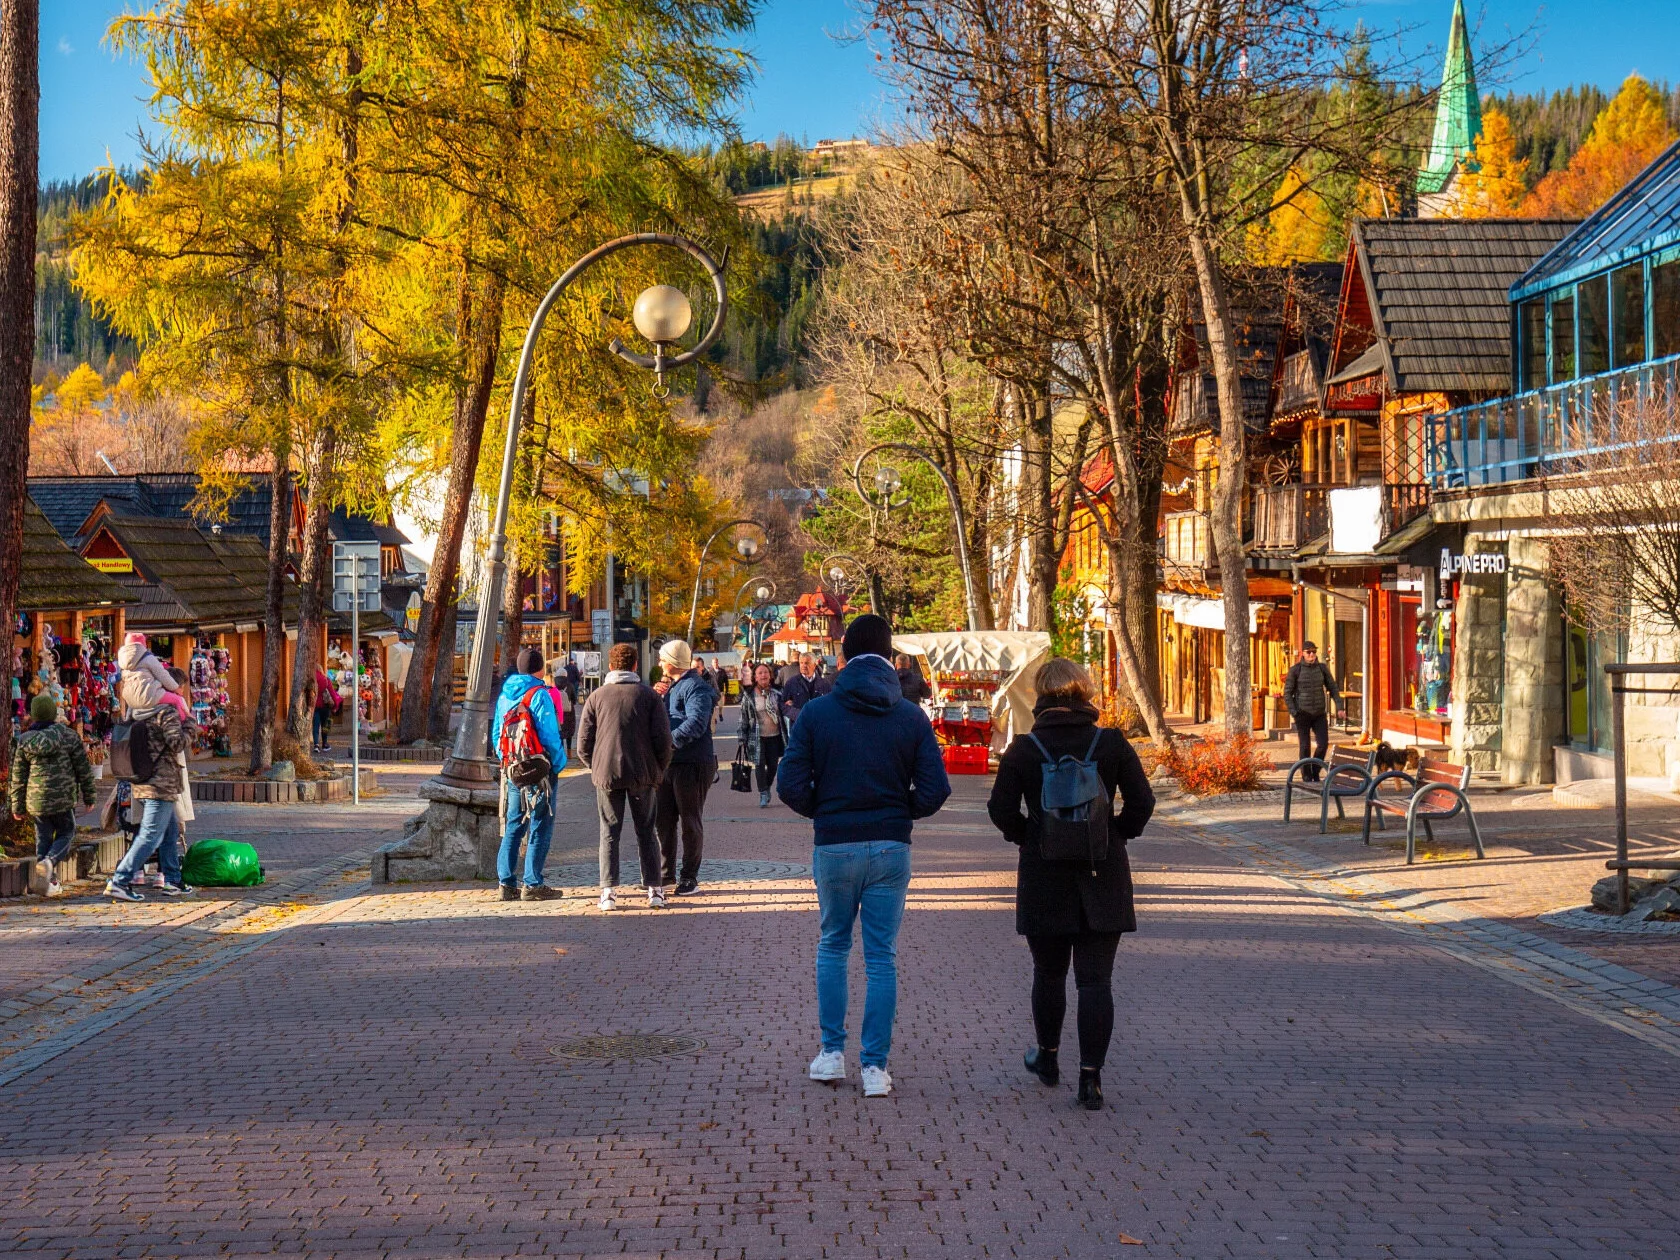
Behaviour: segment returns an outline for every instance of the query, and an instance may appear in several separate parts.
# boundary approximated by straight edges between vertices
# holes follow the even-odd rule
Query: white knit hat
[[[687,643],[680,639],[672,639],[663,644],[659,651],[659,660],[662,666],[667,665],[679,672],[686,672],[692,666],[692,651]]]

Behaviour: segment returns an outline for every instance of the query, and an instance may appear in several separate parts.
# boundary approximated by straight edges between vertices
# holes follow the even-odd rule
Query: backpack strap
[[[1087,762],[1094,762],[1096,750],[1104,731],[1099,727],[1094,733],[1093,739],[1083,760]]]
[[[1056,761],[1034,733],[1028,732],[1025,736],[1037,747],[1044,759],[1044,763],[1048,765],[1054,765]]]

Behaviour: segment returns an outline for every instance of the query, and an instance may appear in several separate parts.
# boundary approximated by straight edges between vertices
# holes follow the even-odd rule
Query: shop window
[[[1659,358],[1680,353],[1680,253],[1668,257],[1652,266],[1651,283],[1651,301],[1654,344],[1652,348],[1653,357]]]
[[[1577,287],[1580,375],[1586,376],[1609,370],[1608,277],[1600,276],[1580,283]]]
[[[1625,659],[1625,636],[1612,632],[1592,632],[1571,620],[1565,626],[1568,648],[1565,681],[1566,726],[1569,742],[1577,748],[1607,752],[1612,748],[1611,697],[1608,680],[1603,671],[1604,665]]]
[[[1643,362],[1646,358],[1645,319],[1645,291],[1643,262],[1617,269],[1611,276],[1614,318],[1614,367],[1627,367]]]
[[[1559,383],[1573,379],[1576,373],[1575,329],[1575,298],[1572,292],[1554,298],[1551,303],[1550,327],[1551,331],[1551,382]],[[1543,380],[1544,376],[1535,378],[1536,382]]]
[[[1340,685],[1345,706],[1347,723],[1357,729],[1363,725],[1365,681],[1364,623],[1358,620],[1352,621],[1337,620],[1335,624],[1335,659],[1332,666],[1332,672]]]
[[[1519,319],[1520,356],[1523,389],[1537,388],[1547,383],[1546,356],[1546,305],[1544,299],[1538,298],[1521,304]]]
[[[1412,630],[1413,637],[1409,651],[1413,672],[1413,691],[1412,706],[1418,713],[1446,720],[1449,715],[1453,630],[1451,609],[1442,609],[1431,614],[1418,612]]]

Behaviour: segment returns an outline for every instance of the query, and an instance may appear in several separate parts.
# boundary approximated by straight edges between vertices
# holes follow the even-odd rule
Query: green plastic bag
[[[264,877],[255,848],[247,843],[214,838],[198,841],[189,848],[183,862],[183,877],[189,885],[204,886],[245,887],[263,884]]]

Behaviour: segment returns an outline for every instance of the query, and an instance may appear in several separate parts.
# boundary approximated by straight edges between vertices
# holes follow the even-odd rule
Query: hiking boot
[[[504,902],[518,901],[520,897],[519,886],[514,883],[505,883],[500,885],[500,900]]]
[[[862,1090],[865,1097],[886,1097],[892,1091],[892,1080],[886,1068],[867,1065],[861,1069]]]
[[[106,884],[103,895],[114,900],[130,902],[144,902],[144,897],[140,894],[135,892],[131,886],[120,884],[114,880],[110,880]]]
[[[1059,1082],[1058,1051],[1035,1046],[1027,1051],[1024,1057],[1024,1063],[1027,1070],[1035,1075],[1045,1086],[1056,1086]]]
[[[522,901],[530,902],[560,899],[563,895],[560,890],[544,884],[537,885],[527,885],[522,888],[519,895]]]
[[[808,1074],[810,1079],[822,1082],[834,1082],[846,1079],[846,1069],[842,1051],[821,1051],[809,1065]]]

